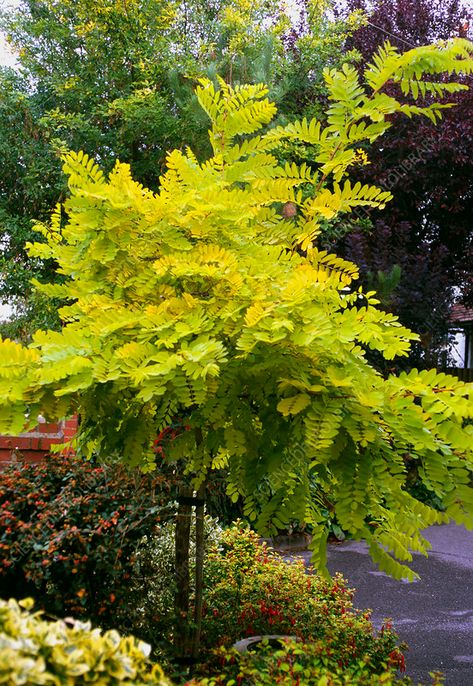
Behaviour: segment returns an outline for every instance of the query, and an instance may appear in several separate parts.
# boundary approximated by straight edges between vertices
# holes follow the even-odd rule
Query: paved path
[[[444,672],[446,686],[473,686],[473,532],[468,532],[464,528],[449,524],[427,529],[426,536],[433,546],[428,559],[416,554],[412,567],[420,575],[421,580],[410,584],[396,581],[379,572],[371,561],[364,545],[353,541],[329,545],[329,567],[331,574],[339,570],[348,581],[348,585],[356,589],[353,605],[362,609],[371,608],[374,625],[379,628],[385,618],[390,617],[401,640],[409,644],[409,650],[406,656],[407,673],[416,685],[420,681],[425,684],[430,684],[429,671],[438,670]],[[311,554],[303,553],[307,559]]]

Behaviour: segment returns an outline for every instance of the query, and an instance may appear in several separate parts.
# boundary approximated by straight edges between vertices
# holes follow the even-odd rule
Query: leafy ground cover
[[[256,651],[241,655],[235,650],[221,651],[221,670],[218,675],[188,682],[187,686],[230,686],[237,683],[246,686],[271,686],[277,684],[283,686],[376,686],[407,685],[411,683],[410,678],[399,677],[395,674],[389,661],[382,670],[374,672],[368,660],[353,661],[346,665],[341,664],[337,659],[337,655],[330,652],[322,641],[307,643],[299,643],[289,640],[282,641],[278,650],[265,641]]]

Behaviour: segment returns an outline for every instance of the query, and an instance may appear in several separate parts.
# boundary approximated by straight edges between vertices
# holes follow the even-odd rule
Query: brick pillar
[[[23,433],[16,436],[0,436],[0,468],[7,464],[23,462],[32,463],[41,462],[50,452],[51,446],[68,442],[76,435],[78,426],[78,416],[56,423],[39,423],[33,431]],[[61,454],[68,455],[75,454],[71,448],[65,448]]]
[[[78,417],[79,416],[75,415],[71,418],[65,419],[62,423],[63,438],[63,442],[66,443],[70,441],[74,438],[77,433],[78,429]],[[73,447],[65,447],[60,453],[66,456],[73,456],[75,453]]]

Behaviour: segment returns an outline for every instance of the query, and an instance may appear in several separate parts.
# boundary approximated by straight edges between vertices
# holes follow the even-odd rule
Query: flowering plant
[[[341,667],[366,660],[374,670],[381,670],[387,663],[403,669],[404,658],[396,643],[397,637],[388,623],[377,635],[371,623],[369,612],[354,610],[352,602],[353,593],[339,574],[330,581],[317,575],[312,568],[306,569],[302,561],[288,563],[260,541],[255,533],[238,525],[222,533],[221,546],[210,553],[206,568],[206,583],[203,625],[203,641],[206,646],[228,646],[244,636],[280,634],[294,636],[304,641],[322,642],[325,656],[336,656],[335,662]]]
[[[126,609],[130,601],[130,581],[137,547],[145,535],[150,536],[172,512],[172,487],[167,478],[157,475],[152,477],[129,471],[115,465],[111,468],[64,457],[55,457],[40,465],[27,465],[10,468],[0,474],[0,596],[21,598],[32,594],[49,613],[88,618],[102,625],[118,627],[122,621],[127,629]]]

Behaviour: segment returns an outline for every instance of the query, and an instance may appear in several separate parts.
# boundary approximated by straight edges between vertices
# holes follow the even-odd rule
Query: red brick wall
[[[78,419],[75,415],[73,418],[62,421],[58,423],[45,423],[39,424],[33,431],[24,433],[17,436],[0,436],[0,467],[6,464],[24,461],[36,463],[42,461],[50,451],[52,445],[65,443],[72,439],[77,431],[78,423]],[[71,454],[71,449],[67,448],[62,452],[65,454]]]

